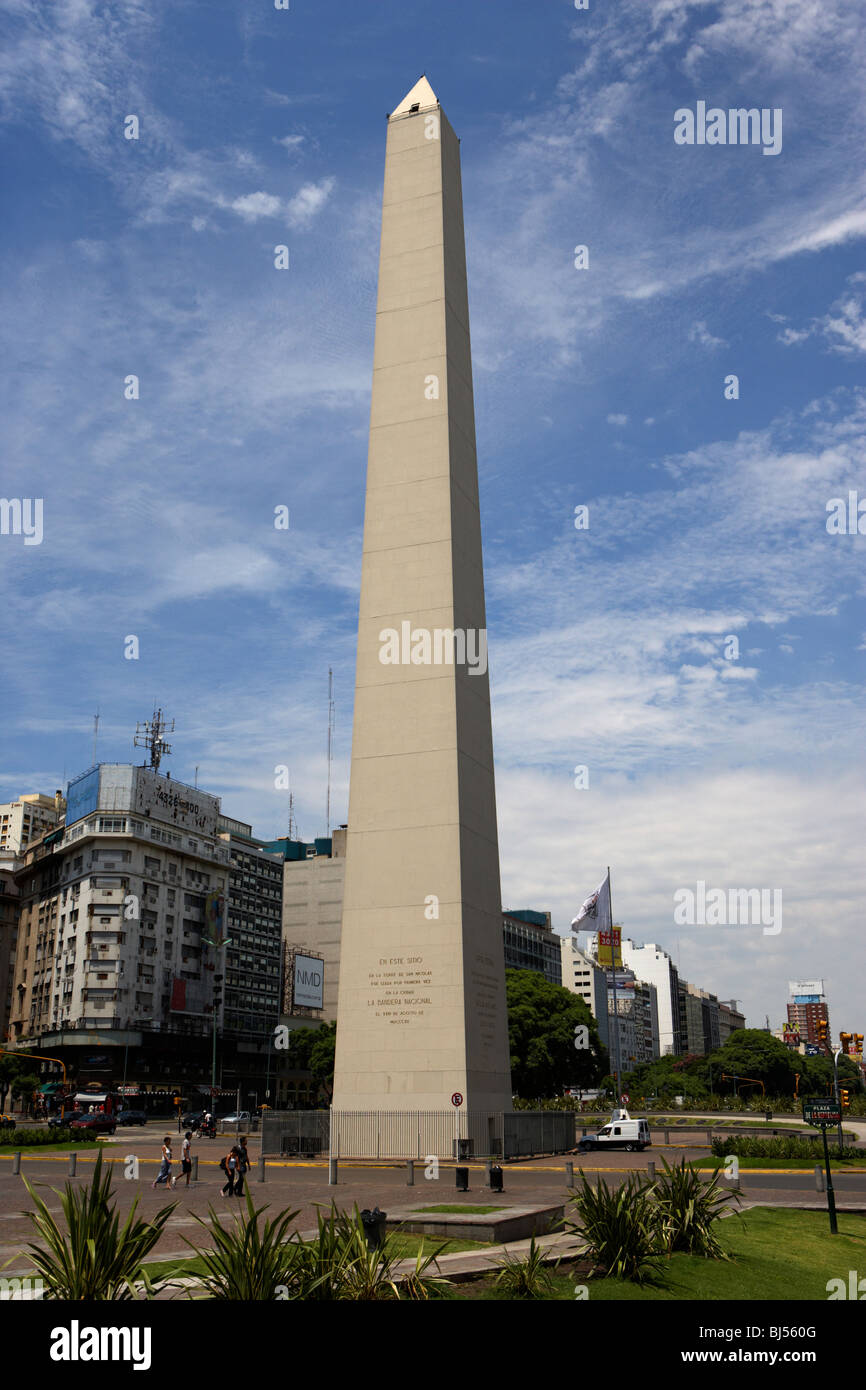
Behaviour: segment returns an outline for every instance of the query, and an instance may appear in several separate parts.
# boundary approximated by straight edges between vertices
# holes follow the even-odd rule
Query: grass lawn
[[[662,1285],[642,1287],[623,1280],[586,1278],[579,1264],[572,1275],[561,1272],[554,1276],[553,1300],[575,1302],[575,1286],[585,1284],[589,1291],[589,1301],[633,1301],[734,1300],[747,1302],[769,1300],[802,1301],[826,1301],[828,1280],[848,1277],[848,1271],[866,1266],[866,1218],[852,1213],[838,1213],[838,1235],[830,1235],[827,1214],[764,1208],[749,1209],[742,1220],[727,1217],[717,1228],[721,1242],[734,1259],[728,1263],[679,1254],[673,1256],[665,1268]],[[501,1300],[490,1279],[458,1287],[459,1296],[471,1299]]]
[[[414,1213],[429,1214],[460,1214],[483,1215],[505,1210],[504,1206],[483,1205],[441,1204],[433,1206],[412,1209]]]
[[[388,1236],[389,1251],[399,1258],[414,1258],[423,1245],[424,1251],[429,1254],[433,1249],[441,1245],[441,1254],[489,1250],[489,1244],[459,1239],[443,1241],[427,1235],[407,1232],[397,1232]],[[174,1278],[191,1277],[204,1274],[207,1270],[199,1257],[192,1257],[187,1260],[175,1260],[147,1263],[145,1267],[151,1279],[170,1277]]]

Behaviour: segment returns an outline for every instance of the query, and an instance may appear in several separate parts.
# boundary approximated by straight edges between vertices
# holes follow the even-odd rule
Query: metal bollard
[[[656,1176],[656,1169],[654,1160],[648,1160],[647,1171],[650,1181],[654,1181]]]
[[[565,1166],[566,1184],[570,1189],[574,1184],[574,1166],[573,1161],[566,1161]]]
[[[199,1160],[198,1155],[193,1155],[191,1161],[192,1165],[191,1172],[191,1182],[198,1182],[198,1172]]]
[[[335,1157],[330,1157],[328,1171],[329,1172],[328,1181],[329,1185],[338,1185],[338,1159]]]
[[[265,1173],[266,1161],[265,1154],[262,1152],[259,1157],[259,1161],[258,1182],[265,1183]]]
[[[76,1175],[76,1170],[77,1154],[73,1152],[69,1154],[68,1176],[73,1177]]]
[[[16,1175],[20,1174],[21,1156],[21,1151],[17,1151],[13,1156],[12,1169],[12,1175]]]
[[[823,1169],[820,1164],[816,1164],[814,1170],[815,1175],[816,1191],[822,1194],[825,1190],[825,1177]]]
[[[407,1186],[413,1186],[415,1182],[414,1171],[414,1161],[410,1158],[407,1162]]]

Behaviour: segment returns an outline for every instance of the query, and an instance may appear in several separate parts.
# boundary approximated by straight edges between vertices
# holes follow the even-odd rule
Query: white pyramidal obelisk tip
[[[390,115],[394,116],[409,113],[413,106],[418,106],[419,110],[438,105],[438,100],[426,76],[422,75],[418,82],[412,88],[399,105]]]

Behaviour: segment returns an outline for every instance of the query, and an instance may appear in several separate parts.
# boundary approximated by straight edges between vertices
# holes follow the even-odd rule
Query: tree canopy
[[[600,1040],[596,1021],[589,1008],[581,998],[565,988],[551,983],[542,975],[533,971],[508,969],[505,973],[513,1092],[524,1098],[545,1098],[560,1095],[567,1086],[594,1087],[607,1071],[609,1064],[607,1052]],[[575,1027],[583,1024],[588,1030],[588,1048],[575,1048]]]

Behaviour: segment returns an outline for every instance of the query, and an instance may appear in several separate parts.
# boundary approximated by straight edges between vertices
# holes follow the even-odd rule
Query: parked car
[[[641,1151],[651,1144],[650,1132],[647,1121],[643,1119],[631,1119],[626,1111],[619,1111],[611,1121],[595,1134],[582,1138],[578,1145],[580,1152],[602,1149],[624,1149],[628,1152]]]
[[[59,1114],[52,1115],[47,1122],[49,1128],[56,1129],[67,1128],[73,1119],[80,1118],[85,1113],[80,1110],[68,1110],[63,1117]]]
[[[148,1121],[149,1116],[146,1111],[129,1109],[118,1112],[116,1116],[116,1123],[121,1126],[145,1125]]]
[[[116,1127],[116,1116],[100,1113],[94,1113],[81,1116],[70,1121],[69,1128],[75,1130],[91,1130],[98,1133],[114,1134]]]
[[[14,1130],[16,1127],[16,1122],[12,1116],[7,1114],[0,1114],[0,1129],[7,1130]]]
[[[218,1117],[218,1123],[224,1131],[230,1129],[238,1131],[251,1128],[251,1116],[249,1111],[241,1111],[222,1117]]]

